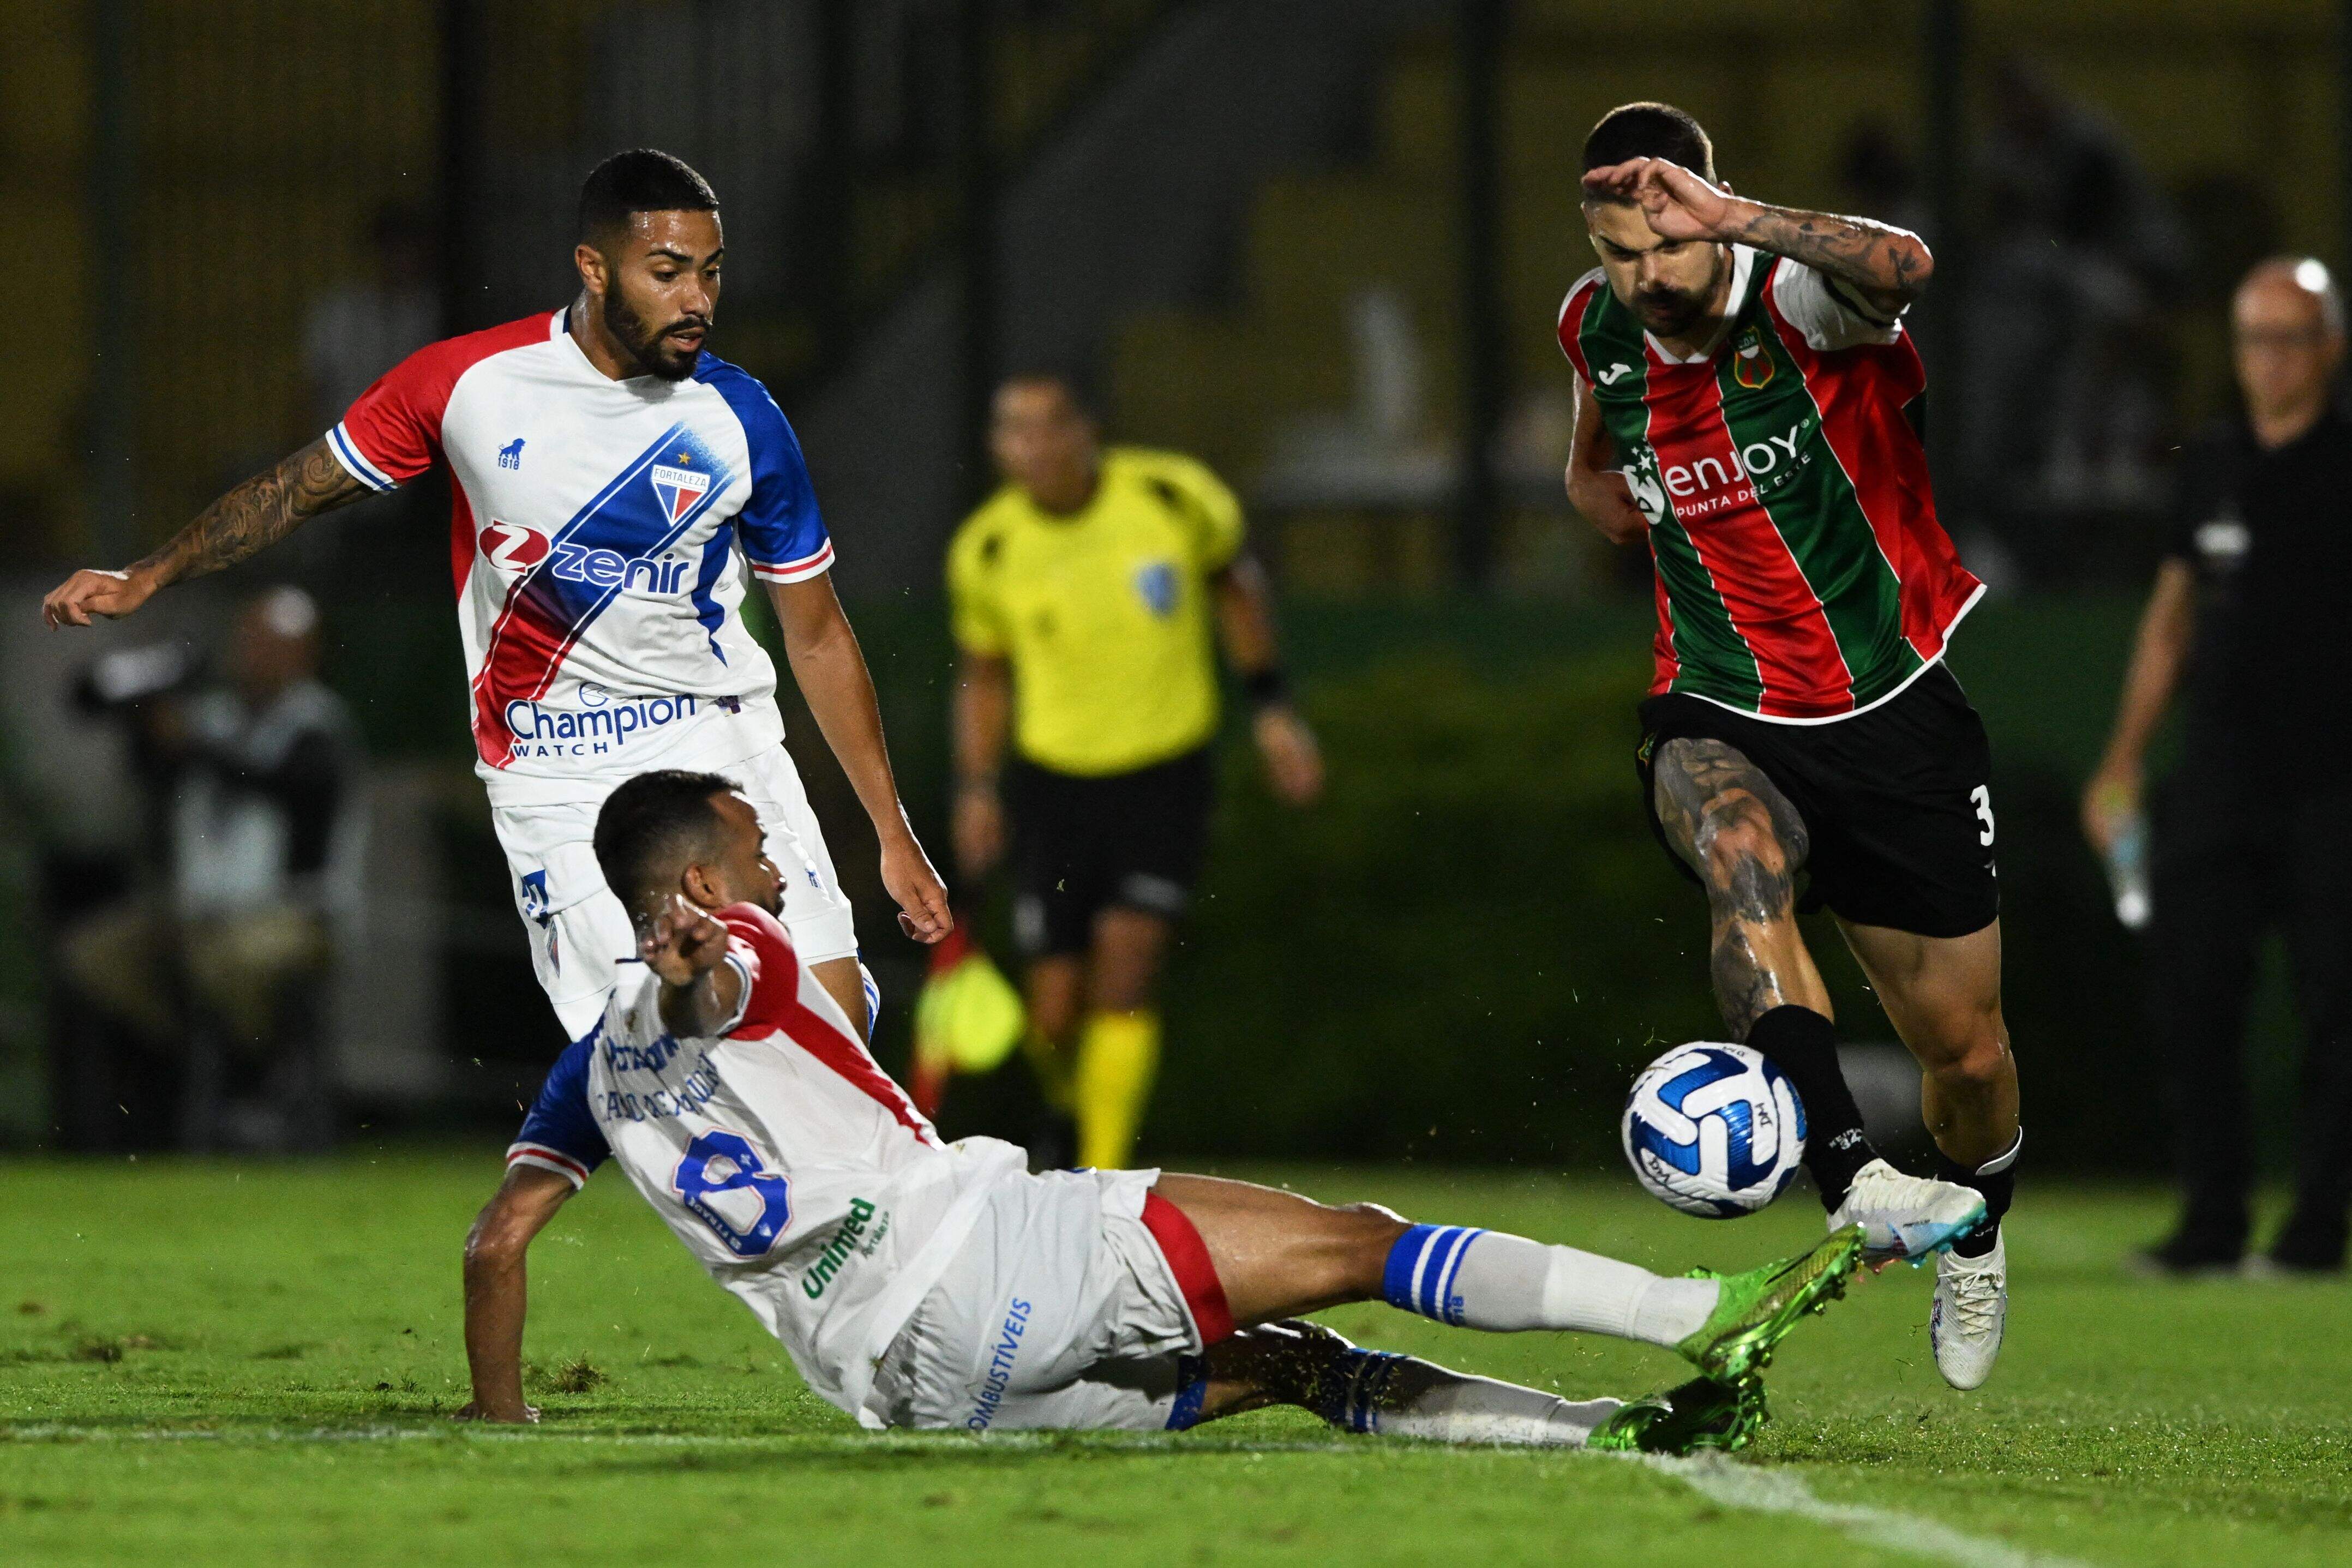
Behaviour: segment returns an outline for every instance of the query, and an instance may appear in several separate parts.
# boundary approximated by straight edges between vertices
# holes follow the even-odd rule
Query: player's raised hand
[[[716,966],[727,949],[727,930],[721,923],[675,893],[640,940],[640,956],[667,987],[684,987]]]
[[[143,573],[123,570],[79,570],[44,598],[42,608],[44,622],[50,630],[68,625],[89,627],[95,618],[115,619],[129,615],[142,606],[154,592],[157,585]]]
[[[880,870],[886,888],[901,907],[898,922],[906,936],[928,946],[941,942],[955,927],[946,886],[918,841],[909,831],[883,842]]]
[[[1726,191],[1670,160],[1642,158],[1590,171],[1582,178],[1587,195],[1634,201],[1642,209],[1646,223],[1661,239],[1672,242],[1722,239],[1735,208],[1735,199]]]

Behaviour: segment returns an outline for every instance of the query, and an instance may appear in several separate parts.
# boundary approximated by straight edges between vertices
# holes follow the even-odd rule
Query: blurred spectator
[[[184,658],[173,648],[131,650],[100,661],[84,689],[89,703],[127,721],[133,768],[146,794],[158,864],[148,886],[69,926],[60,943],[65,977],[90,1011],[123,1028],[148,1056],[179,1060],[184,1084],[180,1135],[194,1147],[226,1142],[274,1148],[317,1141],[327,1133],[320,1017],[330,945],[331,877],[349,857],[340,839],[355,763],[353,729],[341,701],[316,680],[319,615],[308,594],[278,587],[251,600],[235,623],[227,685],[184,694]],[[234,1090],[258,1092],[240,1103]]]
[[[2162,384],[2166,366],[2158,307],[2179,291],[2189,258],[2178,214],[2113,130],[2089,111],[2064,99],[2036,68],[2011,57],[1997,63],[1991,75],[1990,131],[1980,153],[1990,225],[1970,287],[1962,444],[1970,492],[1996,509],[2025,501],[2069,507],[2126,507],[2148,503],[2158,486],[2156,465],[2167,408]]]
[[[1850,126],[1838,162],[1845,210],[1914,232],[1933,244],[1931,217],[1912,158],[1892,127],[1884,120],[1869,116]]]
[[[2153,1023],[2171,1077],[2184,1207],[2176,1234],[2145,1256],[2151,1268],[2174,1274],[2237,1268],[2248,1239],[2253,1143],[2242,1051],[2261,946],[2273,927],[2284,935],[2305,1036],[2296,1104],[2294,1209],[2265,1260],[2272,1268],[2316,1273],[2343,1268],[2352,1186],[2352,924],[2343,899],[2352,859],[2341,825],[2352,809],[2352,713],[2324,676],[2352,576],[2352,534],[2339,476],[2352,455],[2352,424],[2332,397],[2345,347],[2344,305],[2323,265],[2284,258],[2257,266],[2240,287],[2232,309],[2235,364],[2244,414],[2191,447],[2183,465],[2177,523],[2142,623],[2107,755],[2083,801],[2085,830],[2116,873],[2119,913],[2141,900],[2137,874],[2146,754],[2178,689],[2186,710],[2181,762],[2163,784],[2152,826],[2146,900]]]
[[[319,295],[309,307],[303,329],[302,354],[309,391],[310,428],[312,434],[334,425],[365,388],[410,352],[438,337],[441,313],[436,273],[438,232],[423,213],[394,204],[381,209],[370,223],[371,274],[366,279],[337,286]]]

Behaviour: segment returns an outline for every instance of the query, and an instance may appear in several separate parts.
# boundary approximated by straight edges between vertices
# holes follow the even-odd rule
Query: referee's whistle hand
[[[1254,722],[1254,735],[1262,756],[1269,786],[1278,798],[1291,806],[1307,806],[1316,801],[1323,792],[1326,776],[1319,747],[1311,730],[1297,712],[1285,705],[1260,709]]]

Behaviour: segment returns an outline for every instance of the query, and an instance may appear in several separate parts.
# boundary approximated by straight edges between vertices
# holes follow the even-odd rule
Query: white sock
[[[1634,1265],[1564,1246],[1549,1246],[1509,1234],[1448,1227],[1415,1226],[1397,1242],[1387,1263],[1384,1294],[1391,1304],[1457,1325],[1491,1331],[1565,1330],[1598,1333],[1671,1347],[1698,1330],[1721,1294],[1715,1281],[1664,1278]]]
[[[1614,1398],[1572,1403],[1548,1393],[1488,1378],[1460,1374],[1417,1358],[1357,1352],[1361,1358],[1350,1384],[1350,1409],[1339,1424],[1358,1431],[1450,1443],[1526,1446],[1579,1446],[1622,1404]]]

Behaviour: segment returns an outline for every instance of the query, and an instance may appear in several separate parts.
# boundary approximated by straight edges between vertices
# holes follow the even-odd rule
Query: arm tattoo
[[[133,569],[155,571],[165,584],[224,570],[292,533],[305,519],[347,504],[370,492],[333,456],[323,436],[226,494],[158,550],[134,565]]]
[[[1679,737],[1660,747],[1654,766],[1654,800],[1660,822],[1675,852],[1697,872],[1707,891],[1711,915],[1710,969],[1720,1010],[1739,1040],[1762,1014],[1791,998],[1797,976],[1784,973],[1789,952],[1803,952],[1794,932],[1794,877],[1809,855],[1809,840],[1802,821],[1782,793],[1740,752],[1720,741]]]
[[[1804,264],[1865,292],[1874,301],[1897,310],[1922,293],[1934,267],[1931,255],[1916,235],[1866,219],[1760,205],[1735,236],[1742,242]]]

